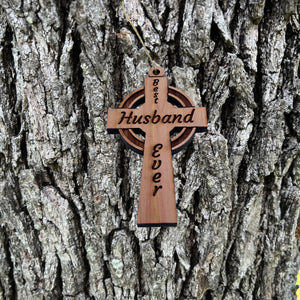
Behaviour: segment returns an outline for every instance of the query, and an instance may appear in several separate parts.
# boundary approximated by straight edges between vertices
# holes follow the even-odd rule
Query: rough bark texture
[[[191,97],[197,106],[206,106],[209,120],[209,133],[196,135],[188,149],[173,156],[178,218],[178,228],[137,228],[136,224],[142,157],[126,149],[119,137],[107,135],[105,128],[107,109],[117,107],[127,94],[141,86],[150,67],[145,52],[123,14],[120,1],[97,0],[0,0],[0,282],[0,299],[225,299],[293,299],[296,291],[295,281],[300,262],[299,245],[295,233],[299,212],[300,159],[299,154],[300,123],[299,119],[300,97],[299,64],[300,7],[296,1],[246,0],[205,1],[191,0],[132,0],[125,3],[130,16],[140,32],[155,61],[165,69],[172,85],[178,87]]]

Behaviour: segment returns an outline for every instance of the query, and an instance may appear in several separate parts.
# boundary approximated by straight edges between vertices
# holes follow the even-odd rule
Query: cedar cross
[[[206,131],[207,125],[206,109],[203,107],[195,107],[191,104],[187,107],[174,107],[168,100],[168,92],[171,87],[168,87],[168,78],[163,76],[164,72],[162,68],[156,67],[156,69],[151,68],[149,72],[149,77],[145,78],[144,97],[144,104],[137,108],[126,108],[108,109],[107,127],[108,133],[113,133],[138,129],[142,131],[145,137],[142,151],[144,156],[143,163],[139,205],[138,216],[138,227],[155,226],[177,226],[175,193],[172,162],[171,131],[177,128],[196,128],[186,141],[184,133],[182,136],[182,146],[179,150],[189,142],[195,131]],[[183,94],[179,90],[172,88],[178,94]],[[139,94],[144,91],[139,88]]]

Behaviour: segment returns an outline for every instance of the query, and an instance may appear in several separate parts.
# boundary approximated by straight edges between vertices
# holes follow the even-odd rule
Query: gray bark
[[[177,228],[137,228],[136,223],[142,162],[142,157],[126,148],[119,137],[107,135],[105,126],[108,107],[116,108],[127,94],[142,86],[150,66],[145,52],[123,14],[120,1],[48,0],[0,0],[0,299],[234,299],[294,299],[296,276],[300,264],[299,241],[295,236],[299,210],[300,161],[299,150],[300,124],[299,118],[300,98],[299,59],[300,8],[296,1],[247,0],[205,1],[189,0],[125,1],[128,13],[141,33],[155,61],[166,70],[170,83],[188,94],[197,105],[207,107],[209,123],[208,133],[197,134],[187,149],[173,156],[178,218]]]

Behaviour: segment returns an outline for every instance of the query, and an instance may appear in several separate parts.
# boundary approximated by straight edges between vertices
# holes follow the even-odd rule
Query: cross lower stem
[[[168,131],[158,130],[158,126],[154,126],[146,132],[143,164],[141,186],[138,215],[138,227],[155,226],[176,226],[177,222],[176,211],[175,193],[173,175],[170,135]]]

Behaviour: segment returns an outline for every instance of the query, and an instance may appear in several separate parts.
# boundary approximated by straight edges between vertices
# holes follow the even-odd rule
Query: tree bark
[[[107,109],[118,107],[123,98],[137,88],[142,87],[150,67],[145,51],[124,16],[120,1],[27,0],[23,1],[1,0],[0,5],[0,294],[0,299],[222,299],[295,299],[296,275],[300,265],[299,242],[295,235],[299,212],[300,159],[299,152],[300,123],[299,119],[300,97],[299,61],[300,25],[300,7],[296,1],[246,0],[205,1],[189,0],[134,0],[125,2],[126,8],[156,63],[163,67],[169,78],[169,82],[189,95],[196,105],[207,107],[209,125],[207,133],[197,133],[188,148],[172,156],[177,204],[178,226],[174,228],[137,228],[136,223],[142,164],[142,157],[126,148],[119,137],[108,135],[106,131]]]

